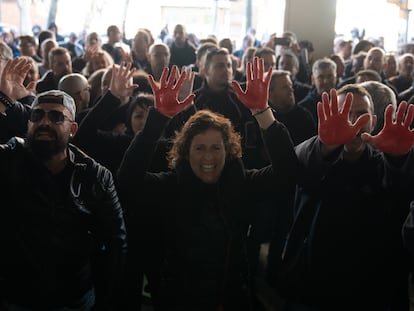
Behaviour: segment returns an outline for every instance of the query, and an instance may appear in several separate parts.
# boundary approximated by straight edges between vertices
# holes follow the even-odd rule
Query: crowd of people
[[[256,38],[254,28],[247,31],[241,49],[235,49],[232,38],[193,38],[182,24],[177,24],[170,38],[154,38],[149,29],[139,28],[133,39],[127,39],[117,25],[109,25],[105,44],[96,32],[90,32],[82,43],[73,35],[64,42],[54,23],[50,29],[19,37],[17,45],[3,36],[0,45],[0,193],[4,199],[0,212],[0,311],[35,311],[142,310],[144,292],[148,292],[153,311],[288,311],[361,310],[410,311],[414,256],[414,148],[414,45],[407,44],[401,51],[392,53],[375,43],[361,38],[356,42],[339,37],[334,40],[332,54],[314,60],[315,46],[289,30],[262,43]]]

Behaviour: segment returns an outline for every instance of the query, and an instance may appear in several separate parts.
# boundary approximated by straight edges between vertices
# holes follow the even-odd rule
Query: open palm
[[[384,125],[380,132],[376,135],[372,137],[369,133],[365,133],[360,137],[364,140],[385,153],[398,156],[406,154],[412,147],[414,143],[414,130],[410,129],[414,116],[414,105],[409,105],[404,101],[399,104],[394,122],[393,119],[394,107],[391,105],[387,106],[385,112]]]
[[[184,71],[179,74],[177,81],[176,80],[178,72],[178,66],[173,66],[168,79],[169,68],[167,67],[164,68],[160,81],[160,86],[158,86],[154,79],[152,75],[149,75],[149,81],[153,91],[155,98],[155,107],[159,112],[165,116],[169,117],[173,117],[181,111],[186,107],[191,104],[195,96],[194,94],[190,94],[182,101],[178,101],[178,96],[181,87],[186,77],[186,72]]]
[[[328,93],[324,92],[322,95],[322,102],[319,102],[317,107],[318,117],[318,132],[319,138],[325,145],[341,145],[350,142],[364,125],[370,120],[370,114],[363,114],[352,124],[349,120],[349,114],[354,96],[350,93],[347,94],[341,110],[339,110],[336,90],[332,89],[330,99]]]

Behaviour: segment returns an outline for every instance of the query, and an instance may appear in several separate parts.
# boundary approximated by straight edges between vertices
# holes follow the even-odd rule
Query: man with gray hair
[[[373,102],[374,112],[375,116],[376,114],[377,121],[376,125],[372,131],[373,135],[378,133],[382,128],[384,124],[384,115],[386,107],[390,104],[394,107],[394,111],[398,110],[397,109],[397,100],[395,94],[391,88],[384,84],[380,82],[376,81],[367,81],[360,83],[368,92],[371,96]]]
[[[336,86],[336,63],[329,58],[325,57],[326,58],[319,59],[313,64],[312,68],[312,72],[311,79],[313,87],[305,98],[298,103],[298,105],[303,107],[309,111],[312,115],[316,124],[318,124],[317,109],[317,103],[321,100],[321,96],[323,92],[328,92]]]

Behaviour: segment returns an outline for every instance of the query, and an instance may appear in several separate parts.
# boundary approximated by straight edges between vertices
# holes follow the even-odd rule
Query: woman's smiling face
[[[189,158],[190,165],[195,175],[203,182],[209,184],[216,183],[219,179],[224,168],[226,156],[225,146],[221,132],[215,129],[208,129],[206,131],[194,136],[190,147]]]

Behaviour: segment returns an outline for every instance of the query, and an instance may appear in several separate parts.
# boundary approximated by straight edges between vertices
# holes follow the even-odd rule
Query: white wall
[[[285,30],[293,31],[297,36],[299,40],[308,40],[312,42],[315,48],[314,59],[317,59],[332,53],[333,47],[333,41],[335,34],[336,0],[286,0],[285,23]]]

